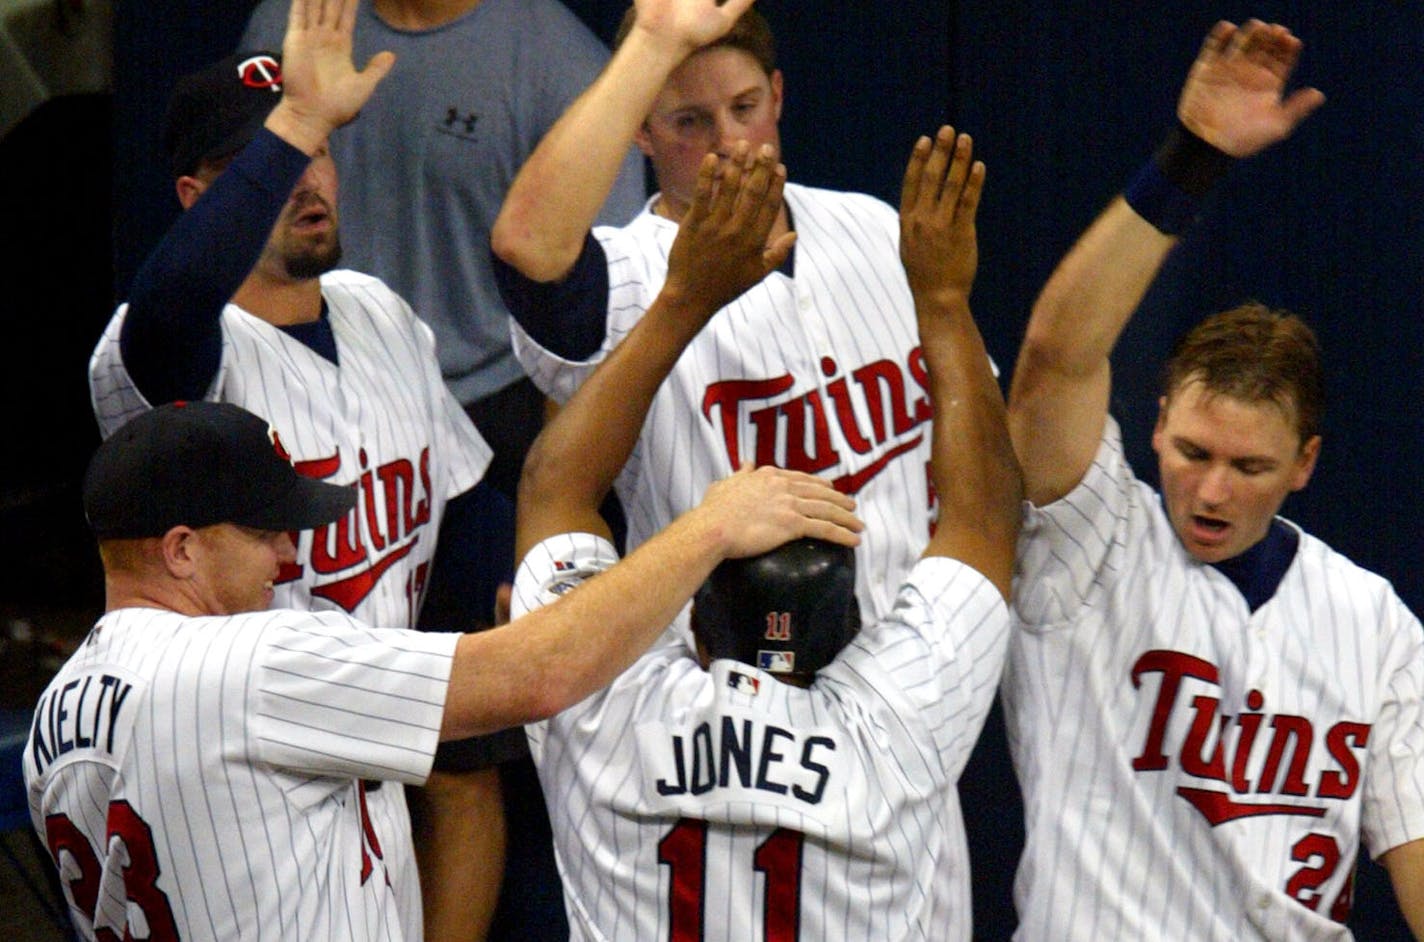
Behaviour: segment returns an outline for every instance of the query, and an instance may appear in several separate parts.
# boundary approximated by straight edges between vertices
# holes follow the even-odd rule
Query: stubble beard
[[[336,268],[340,261],[342,253],[339,236],[334,230],[329,238],[300,247],[286,253],[283,258],[283,264],[288,277],[294,280],[304,280],[316,278]]]

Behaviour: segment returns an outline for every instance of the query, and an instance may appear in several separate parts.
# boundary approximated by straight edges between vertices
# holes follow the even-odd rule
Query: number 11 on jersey
[[[670,867],[668,900],[670,929],[667,942],[702,942],[705,907],[708,822],[684,817],[678,821],[659,843],[659,862]],[[759,845],[753,855],[746,879],[756,879],[751,870],[761,874],[765,882],[762,938],[767,942],[797,942],[799,931],[799,892],[804,834],[780,827]]]

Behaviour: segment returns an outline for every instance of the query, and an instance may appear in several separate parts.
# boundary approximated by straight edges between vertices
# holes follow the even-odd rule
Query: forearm
[[[502,259],[535,281],[557,281],[567,274],[614,183],[624,159],[667,76],[686,53],[681,48],[634,30],[598,77],[549,130],[515,177],[491,233],[492,250]]]
[[[520,560],[537,542],[557,533],[579,531],[608,535],[598,509],[635,446],[654,396],[705,319],[707,314],[665,293],[657,298],[636,326],[561,409],[536,440],[526,459],[520,483],[515,556]]]
[[[931,475],[940,505],[940,520],[925,555],[951,555],[972,565],[993,581],[1007,597],[1014,550],[1021,515],[1022,479],[1005,424],[1005,404],[980,334],[972,319],[967,296],[953,292],[934,297],[916,296],[916,308],[921,320],[920,330],[934,408],[932,431]]]
[[[1424,839],[1420,839],[1393,848],[1381,856],[1380,861],[1390,874],[1397,902],[1415,939],[1424,942]]]
[[[582,700],[609,683],[658,637],[726,553],[726,534],[713,515],[698,508],[683,515],[624,560],[551,604],[502,627],[463,637],[457,646],[441,739],[464,738],[546,718]]]
[[[1109,354],[1176,241],[1158,230],[1119,196],[1108,206],[1057,267],[1035,303],[1011,382],[1008,417],[1015,447],[1024,472],[1028,498],[1042,505],[1072,490],[1090,464],[1106,417],[1110,379]]]
[[[125,365],[142,394],[152,403],[203,397],[218,367],[221,350],[221,311],[251,271],[291,191],[310,159],[271,134],[260,134],[179,218],[137,272],[120,340]]]

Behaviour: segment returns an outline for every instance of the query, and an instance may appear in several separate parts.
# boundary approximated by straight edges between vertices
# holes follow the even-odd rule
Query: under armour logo
[[[446,128],[453,128],[458,124],[463,125],[464,134],[472,134],[478,121],[478,115],[471,113],[467,113],[462,116],[457,108],[451,107],[447,109],[447,115],[443,123]]]
[[[265,54],[258,54],[250,57],[237,64],[237,76],[244,86],[256,89],[268,88],[279,95],[282,90],[282,75],[280,65],[273,56]]]

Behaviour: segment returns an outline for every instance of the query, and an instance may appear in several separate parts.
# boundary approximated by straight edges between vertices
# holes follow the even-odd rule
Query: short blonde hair
[[[1253,301],[1208,317],[1178,341],[1163,370],[1163,395],[1169,398],[1186,383],[1199,380],[1208,392],[1249,403],[1273,402],[1293,416],[1302,443],[1321,433],[1324,408],[1323,372],[1318,341],[1313,331],[1297,316]]]

